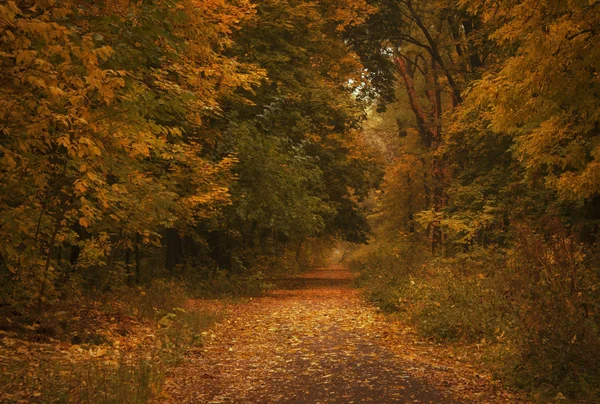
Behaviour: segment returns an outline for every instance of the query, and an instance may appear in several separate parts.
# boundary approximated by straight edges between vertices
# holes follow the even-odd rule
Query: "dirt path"
[[[356,290],[351,288],[351,275],[348,270],[337,267],[313,270],[300,278],[284,282],[279,289],[267,296],[236,307],[229,320],[222,323],[208,337],[205,346],[190,352],[189,361],[172,371],[167,382],[167,394],[161,402],[184,403],[404,403],[517,402],[514,398],[503,392],[492,389],[490,381],[468,370],[457,370],[421,356],[428,351],[418,346],[412,346],[401,330],[395,329],[372,308],[362,302]]]

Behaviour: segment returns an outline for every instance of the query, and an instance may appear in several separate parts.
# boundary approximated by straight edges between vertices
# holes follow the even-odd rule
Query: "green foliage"
[[[410,286],[414,274],[420,270],[426,257],[415,247],[415,243],[407,237],[397,244],[379,244],[363,247],[352,253],[350,260],[351,269],[359,272],[360,276],[357,281],[360,286],[364,287],[368,298],[384,311],[389,313],[406,310],[404,295],[404,291]]]
[[[247,235],[256,239],[265,233],[278,234],[286,238],[295,240],[316,235],[324,231],[325,223],[323,217],[330,213],[330,209],[315,191],[322,187],[322,174],[314,158],[307,155],[303,144],[296,145],[275,137],[270,138],[258,132],[255,128],[232,128],[229,137],[236,142],[237,155],[240,161],[235,171],[239,179],[232,187],[231,192],[235,202],[226,212],[227,218],[233,223],[242,223],[252,228],[254,234]]]
[[[462,267],[462,271],[458,272],[456,267],[458,263],[455,261],[431,266],[420,278],[416,279],[414,287],[409,290],[406,298],[413,303],[409,317],[416,326],[417,331],[427,337],[439,340],[457,340],[468,343],[474,343],[490,341],[502,341],[511,326],[511,318],[504,292],[499,286],[499,277],[476,271],[482,269],[480,263],[470,263]],[[459,278],[459,281],[447,281],[453,278]]]
[[[363,157],[353,152],[355,129],[363,116],[362,108],[351,95],[358,84],[362,70],[358,60],[347,48],[341,38],[339,27],[351,20],[359,21],[363,18],[360,1],[333,5],[326,2],[300,2],[296,4],[276,0],[256,3],[260,18],[250,22],[236,39],[241,60],[263,67],[266,71],[268,79],[251,97],[255,105],[237,108],[238,114],[227,118],[241,122],[227,125],[242,143],[241,151],[260,145],[265,153],[252,152],[253,160],[241,161],[241,167],[276,167],[275,162],[287,160],[284,169],[279,170],[280,183],[273,181],[265,190],[273,190],[275,186],[281,187],[281,195],[290,190],[285,221],[293,225],[296,234],[286,236],[296,240],[323,232],[364,241],[367,228],[357,204],[351,197],[362,199],[374,181],[368,170],[373,166]],[[240,187],[248,187],[248,196],[260,182],[251,187],[240,180]],[[249,132],[244,140],[239,137],[240,130]],[[248,179],[257,181],[255,170]],[[229,146],[224,149],[225,153],[236,149]],[[276,193],[262,192],[263,198]],[[293,184],[297,186],[295,190],[288,189]],[[279,151],[274,156],[268,151]],[[274,158],[273,163],[263,160]],[[284,188],[283,182],[290,182]]]

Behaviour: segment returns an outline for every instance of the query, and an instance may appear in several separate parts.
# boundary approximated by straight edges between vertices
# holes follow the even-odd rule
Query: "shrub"
[[[165,314],[173,311],[178,308],[184,308],[189,295],[184,284],[175,280],[155,279],[146,288],[138,288],[139,292],[136,297],[132,301],[132,305],[139,313],[143,317],[149,319],[156,319],[160,318]]]
[[[598,267],[599,257],[598,248],[577,243],[572,235],[564,228],[554,225],[546,237],[527,228],[520,228],[519,241],[507,268],[516,302],[515,308],[519,319],[520,333],[518,342],[519,354],[515,359],[511,374],[516,383],[522,386],[535,386],[550,394],[561,393],[568,396],[582,396],[593,401],[599,397],[600,363],[600,275]]]
[[[359,281],[369,299],[386,312],[392,312],[411,324],[422,336],[439,341],[457,341],[465,343],[487,342],[504,348],[489,351],[502,363],[502,374],[518,386],[530,388],[550,397],[560,393],[568,397],[597,401],[600,396],[600,281],[600,247],[580,244],[569,230],[558,224],[550,224],[542,234],[524,226],[518,229],[518,238],[511,249],[479,248],[445,259],[427,257],[417,252],[425,250],[408,242],[395,247],[380,244],[361,249],[350,265],[361,273]]]
[[[60,403],[136,403],[146,403],[157,390],[164,379],[163,369],[157,365],[157,358],[153,356],[143,356],[127,357],[123,355],[115,359],[110,359],[105,357],[89,358],[83,362],[72,362],[58,357],[42,357],[35,361],[25,360],[11,361],[0,375],[0,383],[7,388],[5,394],[0,394],[1,402]]]
[[[455,260],[429,263],[404,292],[405,298],[411,303],[405,315],[422,335],[439,341],[448,340],[460,340],[467,343],[497,340],[499,335],[503,335],[509,331],[511,320],[507,308],[508,304],[498,282],[499,277],[497,272],[481,266],[480,262],[475,261],[462,265],[458,271]]]
[[[411,280],[411,273],[415,272],[420,260],[413,256],[410,248],[393,248],[389,245],[379,245],[371,247],[364,247],[353,253],[349,265],[351,269],[358,272],[357,284],[364,288],[367,299],[377,305],[382,311],[390,313],[402,310],[404,299],[403,292]]]

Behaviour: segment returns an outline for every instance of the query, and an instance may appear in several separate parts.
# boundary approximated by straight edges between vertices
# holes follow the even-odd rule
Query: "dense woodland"
[[[189,269],[200,281],[220,271],[244,273],[259,264],[256,257],[277,255],[287,250],[299,251],[313,237],[334,236],[357,242],[366,241],[367,225],[357,203],[375,183],[369,161],[353,150],[358,126],[364,112],[350,95],[359,86],[362,66],[338,36],[344,28],[365,14],[364,5],[241,1],[154,1],[146,2],[28,1],[2,4],[2,114],[1,249],[2,303],[24,311],[59,298],[67,289],[109,288],[122,282],[133,284]]]
[[[550,396],[595,400],[600,392],[600,257],[597,242],[600,226],[600,3],[595,0],[142,0],[25,0],[0,3],[0,308],[2,329],[44,330],[67,305],[81,308],[102,298],[135,295],[176,282],[193,294],[208,296],[231,291],[260,292],[274,273],[292,273],[311,264],[320,251],[341,242],[351,245],[351,266],[361,272],[367,296],[384,310],[398,314],[429,339],[475,344],[500,378]]]

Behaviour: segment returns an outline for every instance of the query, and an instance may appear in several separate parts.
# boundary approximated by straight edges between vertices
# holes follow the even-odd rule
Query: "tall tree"
[[[263,68],[267,73],[267,79],[251,93],[243,91],[224,100],[228,112],[220,119],[214,119],[213,127],[221,128],[225,136],[212,144],[217,158],[236,152],[240,162],[235,171],[240,180],[234,185],[232,204],[226,211],[226,218],[212,236],[212,250],[216,251],[224,245],[230,246],[224,255],[240,255],[243,249],[254,248],[259,242],[268,247],[274,243],[280,246],[300,245],[303,239],[321,235],[333,235],[356,241],[365,241],[368,228],[359,204],[376,177],[369,174],[370,162],[352,151],[354,134],[363,116],[362,107],[352,93],[361,80],[362,67],[356,56],[349,51],[342,37],[342,29],[349,24],[360,23],[369,9],[362,1],[349,1],[334,5],[329,2],[268,0],[256,2],[256,16],[248,21],[235,37],[236,46],[232,51],[238,60]]]
[[[111,270],[118,253],[132,248],[131,243],[156,241],[162,228],[214,214],[214,210],[228,200],[227,173],[232,161],[227,158],[215,162],[203,158],[199,141],[203,137],[202,120],[218,111],[218,97],[240,87],[248,87],[262,77],[261,71],[224,55],[231,33],[240,20],[253,13],[248,3],[178,1],[133,3],[114,1],[99,5],[93,1],[62,1],[9,2],[0,6],[0,109],[3,115],[0,124],[0,241],[0,259],[4,298],[10,302],[42,304],[51,295],[58,279],[64,278],[69,271],[99,266]],[[195,35],[204,35],[208,41],[198,43]]]

